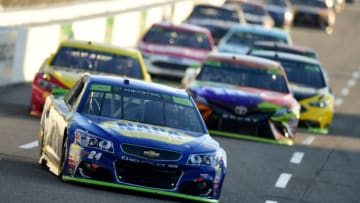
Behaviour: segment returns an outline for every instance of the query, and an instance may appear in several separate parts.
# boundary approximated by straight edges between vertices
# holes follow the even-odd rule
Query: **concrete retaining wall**
[[[110,0],[104,1],[85,3],[80,5],[76,4],[55,6],[50,8],[32,8],[28,10],[4,10],[0,15],[0,85],[31,81],[44,59],[54,51],[60,41],[71,38],[85,40],[110,43],[121,46],[128,47],[134,47],[137,43],[141,35],[155,22],[159,22],[163,20],[167,20],[177,24],[182,22],[189,14],[195,4],[201,2],[196,0],[148,0],[144,1],[132,0],[126,0],[116,1]],[[201,3],[219,4],[220,0],[202,0]]]

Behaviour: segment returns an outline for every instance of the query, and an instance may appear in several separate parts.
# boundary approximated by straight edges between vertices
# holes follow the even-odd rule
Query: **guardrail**
[[[195,4],[200,3],[206,3],[219,4],[223,0],[148,0],[144,1],[124,0],[108,0],[104,1],[94,1],[75,4],[67,4],[50,7],[36,7],[25,10],[15,9],[3,10],[0,14],[0,85],[31,81],[44,59],[50,55],[56,48],[59,42],[69,38],[100,42],[106,42],[125,47],[131,47],[135,46],[139,38],[148,27],[155,22],[159,22],[165,20],[175,23],[180,23],[188,16]]]

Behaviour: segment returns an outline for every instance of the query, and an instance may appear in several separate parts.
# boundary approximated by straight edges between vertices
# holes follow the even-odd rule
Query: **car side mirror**
[[[148,73],[146,73],[145,80],[146,81],[152,82],[152,79],[150,74]]]

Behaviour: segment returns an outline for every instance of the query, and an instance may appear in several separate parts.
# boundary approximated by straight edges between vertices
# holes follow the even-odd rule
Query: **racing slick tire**
[[[68,151],[67,144],[68,140],[68,136],[66,134],[64,140],[63,138],[62,149],[60,163],[58,175],[58,178],[62,180],[63,173],[65,164]]]

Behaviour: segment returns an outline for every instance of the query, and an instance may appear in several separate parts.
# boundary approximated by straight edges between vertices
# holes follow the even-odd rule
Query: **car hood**
[[[84,71],[80,71],[77,69],[66,68],[58,67],[49,67],[45,69],[45,72],[53,77],[62,84],[66,86],[67,88],[71,88],[76,82],[80,77],[82,72]]]
[[[170,57],[176,57],[187,58],[202,61],[211,50],[206,50],[191,48],[179,46],[165,45],[150,43],[146,43],[142,42],[141,44],[140,42],[139,48],[142,52],[149,53],[153,54],[166,55]]]
[[[218,142],[214,140],[207,134],[202,134],[165,127],[141,123],[123,120],[108,119],[103,117],[93,116],[85,116],[94,133],[98,134],[107,139],[114,141],[118,144],[124,143],[155,148],[180,152],[188,154],[189,150],[193,153],[200,153],[217,151],[216,150],[219,146]]]
[[[294,9],[296,12],[300,12],[312,14],[320,14],[318,13],[325,11],[326,13],[327,9],[314,7],[315,6],[299,5],[294,5]]]
[[[286,7],[281,6],[277,5],[273,5],[269,4],[267,6],[266,4],[266,9],[268,12],[279,13],[284,13],[288,10],[291,10]]]
[[[221,20],[210,19],[202,18],[191,18],[186,21],[186,23],[198,25],[207,27],[208,26],[214,27],[214,26],[218,27],[227,28],[228,29],[237,24],[239,24],[238,23]]]
[[[249,46],[243,45],[234,45],[223,43],[221,43],[218,47],[218,51],[221,52],[225,52],[241,54],[247,54],[249,52],[250,48]]]
[[[219,103],[234,106],[258,107],[265,103],[274,105],[274,110],[278,109],[278,107],[284,107],[291,108],[291,100],[290,102],[291,95],[267,90],[247,87],[241,87],[233,85],[226,84],[220,83],[208,82],[194,81],[190,86],[190,90],[195,98],[200,96],[205,99],[209,102],[219,104]]]
[[[290,86],[294,95],[294,97],[299,101],[308,98],[313,97],[313,96],[321,94],[321,95],[328,94],[329,94],[329,90],[326,87],[318,89],[310,87],[303,86],[292,83],[290,83]]]
[[[265,21],[265,16],[261,15],[259,15],[251,13],[245,13],[244,16],[247,22],[251,22],[262,23]]]

